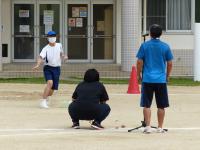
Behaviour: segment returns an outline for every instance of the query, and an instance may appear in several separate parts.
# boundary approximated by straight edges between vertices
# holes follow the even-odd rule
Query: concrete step
[[[61,73],[61,78],[76,77],[83,77],[84,74],[87,69],[93,68],[97,69],[100,73],[100,77],[107,78],[129,78],[129,72],[125,72],[121,71],[121,65],[115,64],[99,64],[79,63],[69,63],[61,65],[63,66],[61,68],[62,75]],[[35,64],[36,63],[11,63],[9,64],[3,64],[3,70],[4,71],[0,72],[0,77],[3,78],[18,78],[37,77],[43,77],[42,65],[38,72],[34,72],[32,69]]]
[[[33,72],[35,71],[2,71],[4,72],[0,72],[0,78],[30,78],[39,77],[43,77],[43,72],[41,71]],[[115,71],[99,71],[101,79],[102,78],[129,78],[130,74],[129,72]],[[61,78],[63,79],[71,77],[81,77],[81,79],[84,75],[85,71],[62,71],[61,74]]]
[[[120,71],[121,69],[121,65],[115,64],[95,64],[79,63],[74,64],[66,63],[68,64],[63,64],[61,68],[64,71],[85,71],[90,68],[94,68],[98,70],[99,71]],[[25,71],[23,72],[31,71],[32,67],[36,64],[34,63],[12,63],[10,64],[3,64],[3,71]],[[42,69],[42,65],[40,69],[41,71]]]

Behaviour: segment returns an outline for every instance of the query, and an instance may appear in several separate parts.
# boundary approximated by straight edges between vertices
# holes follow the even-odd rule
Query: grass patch
[[[34,84],[44,84],[45,82],[44,78],[0,78],[0,83],[17,83]],[[189,78],[171,78],[168,84],[168,85],[177,86],[200,86],[200,82],[196,82]],[[129,79],[117,79],[101,78],[103,79],[99,80],[105,84],[127,84],[129,83]],[[60,83],[63,84],[77,84],[83,80],[82,78],[72,77],[71,77],[64,80],[60,80]]]
[[[194,81],[192,80],[194,79],[188,78],[171,78],[168,84],[168,85],[179,86],[200,86],[200,82]]]

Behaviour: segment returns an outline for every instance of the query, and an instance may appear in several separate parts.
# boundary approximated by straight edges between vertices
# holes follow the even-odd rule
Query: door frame
[[[68,23],[66,23],[68,19],[68,4],[87,4],[88,6],[88,28],[87,49],[87,59],[82,60],[78,59],[68,60],[68,62],[77,63],[85,62],[86,63],[90,62],[95,63],[111,63],[116,61],[116,50],[115,52],[116,46],[116,24],[115,26],[116,18],[116,13],[115,15],[116,9],[116,2],[113,0],[70,0],[66,1],[60,0],[54,0],[50,1],[46,0],[12,0],[12,18],[11,45],[12,52],[10,53],[11,55],[11,60],[14,62],[35,62],[39,53],[39,31],[39,23],[40,15],[39,17],[40,11],[39,13],[40,7],[39,9],[40,4],[59,4],[60,6],[60,34],[59,32],[60,38],[60,42],[63,43],[64,51],[67,55],[68,51],[68,48],[67,50],[68,43],[67,39],[68,35]],[[93,8],[94,4],[113,4],[113,58],[109,60],[99,59],[101,60],[94,60],[93,57],[93,35],[91,27],[93,23]],[[33,4],[34,6],[34,59],[14,59],[14,5],[16,4]]]
[[[116,20],[115,17],[116,17],[115,13],[115,9],[116,5],[114,1],[115,0],[92,0],[91,3],[91,20],[90,18],[91,22],[91,26],[95,26],[93,24],[93,8],[95,4],[112,4],[113,6],[113,33],[112,37],[113,47],[113,58],[111,59],[106,59],[108,60],[103,59],[99,59],[95,60],[93,57],[93,38],[94,40],[93,35],[93,30],[91,30],[91,37],[92,35],[91,42],[92,42],[91,47],[91,62],[96,63],[111,63],[115,62],[115,60],[116,56],[115,58],[116,52],[115,53],[116,46],[115,42],[116,40],[116,36],[115,38],[116,33],[116,29],[115,24]]]
[[[63,18],[63,14],[62,11],[63,13],[62,1],[60,0],[50,0],[52,1],[46,0],[38,0],[37,4],[36,5],[37,10],[36,11],[37,14],[36,15],[37,19],[36,24],[37,28],[36,35],[36,39],[35,37],[36,41],[36,56],[39,56],[39,52],[41,51],[40,46],[40,37],[41,39],[40,34],[40,4],[59,4],[60,8],[60,13],[59,11],[60,15],[59,26],[59,31],[60,33],[56,33],[60,36],[60,43],[64,42],[63,41],[63,37],[62,39],[63,35],[61,33],[64,33],[63,32],[63,25],[62,27],[63,20],[62,22]],[[65,53],[65,49],[63,49],[64,51]]]
[[[62,23],[63,17],[63,13],[62,0],[54,0],[50,1],[44,0],[36,0],[38,1],[32,0],[13,0],[12,3],[12,33],[11,37],[12,37],[11,47],[12,51],[11,54],[11,58],[13,62],[35,62],[39,54],[39,48],[40,42],[39,44],[40,34],[40,25],[39,27],[40,19],[40,4],[59,4],[60,6],[60,33],[57,33],[60,35],[60,42],[63,42],[63,35],[61,33],[63,33],[63,27]],[[14,59],[14,5],[17,4],[33,4],[34,6],[34,58],[32,59]],[[65,48],[64,51],[65,53]]]
[[[86,4],[88,5],[87,16],[88,20],[87,18],[88,27],[89,29],[90,21],[90,16],[91,18],[90,9],[91,9],[90,6],[91,6],[90,4],[90,0],[69,0],[67,1],[66,1],[64,5],[65,7],[65,13],[64,11],[65,15],[64,14],[65,18],[64,19],[67,23],[65,25],[65,37],[64,35],[65,46],[67,49],[67,53],[68,55],[68,4]],[[70,57],[68,61],[68,62],[77,63],[86,63],[90,62],[91,55],[89,46],[90,46],[91,41],[89,36],[91,35],[90,30],[88,30],[87,37],[87,59],[76,59],[70,60]]]
[[[11,38],[11,50],[12,48],[11,56],[11,60],[14,62],[35,62],[36,58],[36,52],[35,54],[36,46],[36,41],[35,39],[34,41],[34,58],[32,59],[14,59],[14,50],[15,52],[14,47],[14,5],[17,4],[33,4],[34,6],[34,40],[36,35],[36,27],[35,29],[36,21],[36,2],[33,0],[13,0],[12,3],[12,28],[11,35],[12,33]]]
[[[65,5],[65,16],[64,20],[67,21],[68,19],[68,4],[87,4],[88,6],[88,30],[89,28],[87,35],[88,33],[87,45],[88,43],[87,50],[88,54],[87,56],[88,58],[84,60],[77,59],[69,60],[67,61],[71,62],[75,62],[79,63],[84,62],[101,63],[111,63],[115,62],[116,52],[115,53],[116,45],[116,41],[115,43],[116,37],[115,38],[116,32],[116,28],[114,24],[115,24],[116,18],[115,20],[116,15],[115,14],[116,9],[115,7],[116,5],[114,0],[68,0],[67,2],[66,0],[64,7]],[[94,60],[93,57],[93,31],[91,28],[93,24],[93,5],[96,4],[113,4],[113,58],[109,60],[103,60],[105,59],[98,60]],[[65,24],[65,34],[64,38],[65,43],[65,47],[68,47],[68,43],[67,39],[68,35],[68,24]]]

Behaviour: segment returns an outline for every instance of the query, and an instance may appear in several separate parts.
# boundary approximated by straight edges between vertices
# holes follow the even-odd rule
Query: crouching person
[[[110,108],[108,104],[105,102],[109,100],[109,98],[107,92],[103,84],[99,82],[99,74],[97,70],[95,69],[90,69],[88,70],[87,70],[84,76],[84,81],[78,84],[72,96],[73,101],[69,106],[68,110],[73,122],[72,128],[77,129],[81,128],[80,127],[79,120],[93,120],[92,124],[90,125],[95,129],[101,129],[105,128],[101,125],[101,123],[109,114],[111,109]]]

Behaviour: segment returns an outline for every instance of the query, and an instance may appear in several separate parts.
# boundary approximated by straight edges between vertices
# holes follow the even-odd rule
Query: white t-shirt
[[[60,43],[56,43],[55,46],[50,46],[49,44],[44,47],[41,52],[40,55],[45,61],[44,65],[48,65],[54,67],[62,66],[61,65],[61,53],[63,53],[63,49],[61,44]]]

